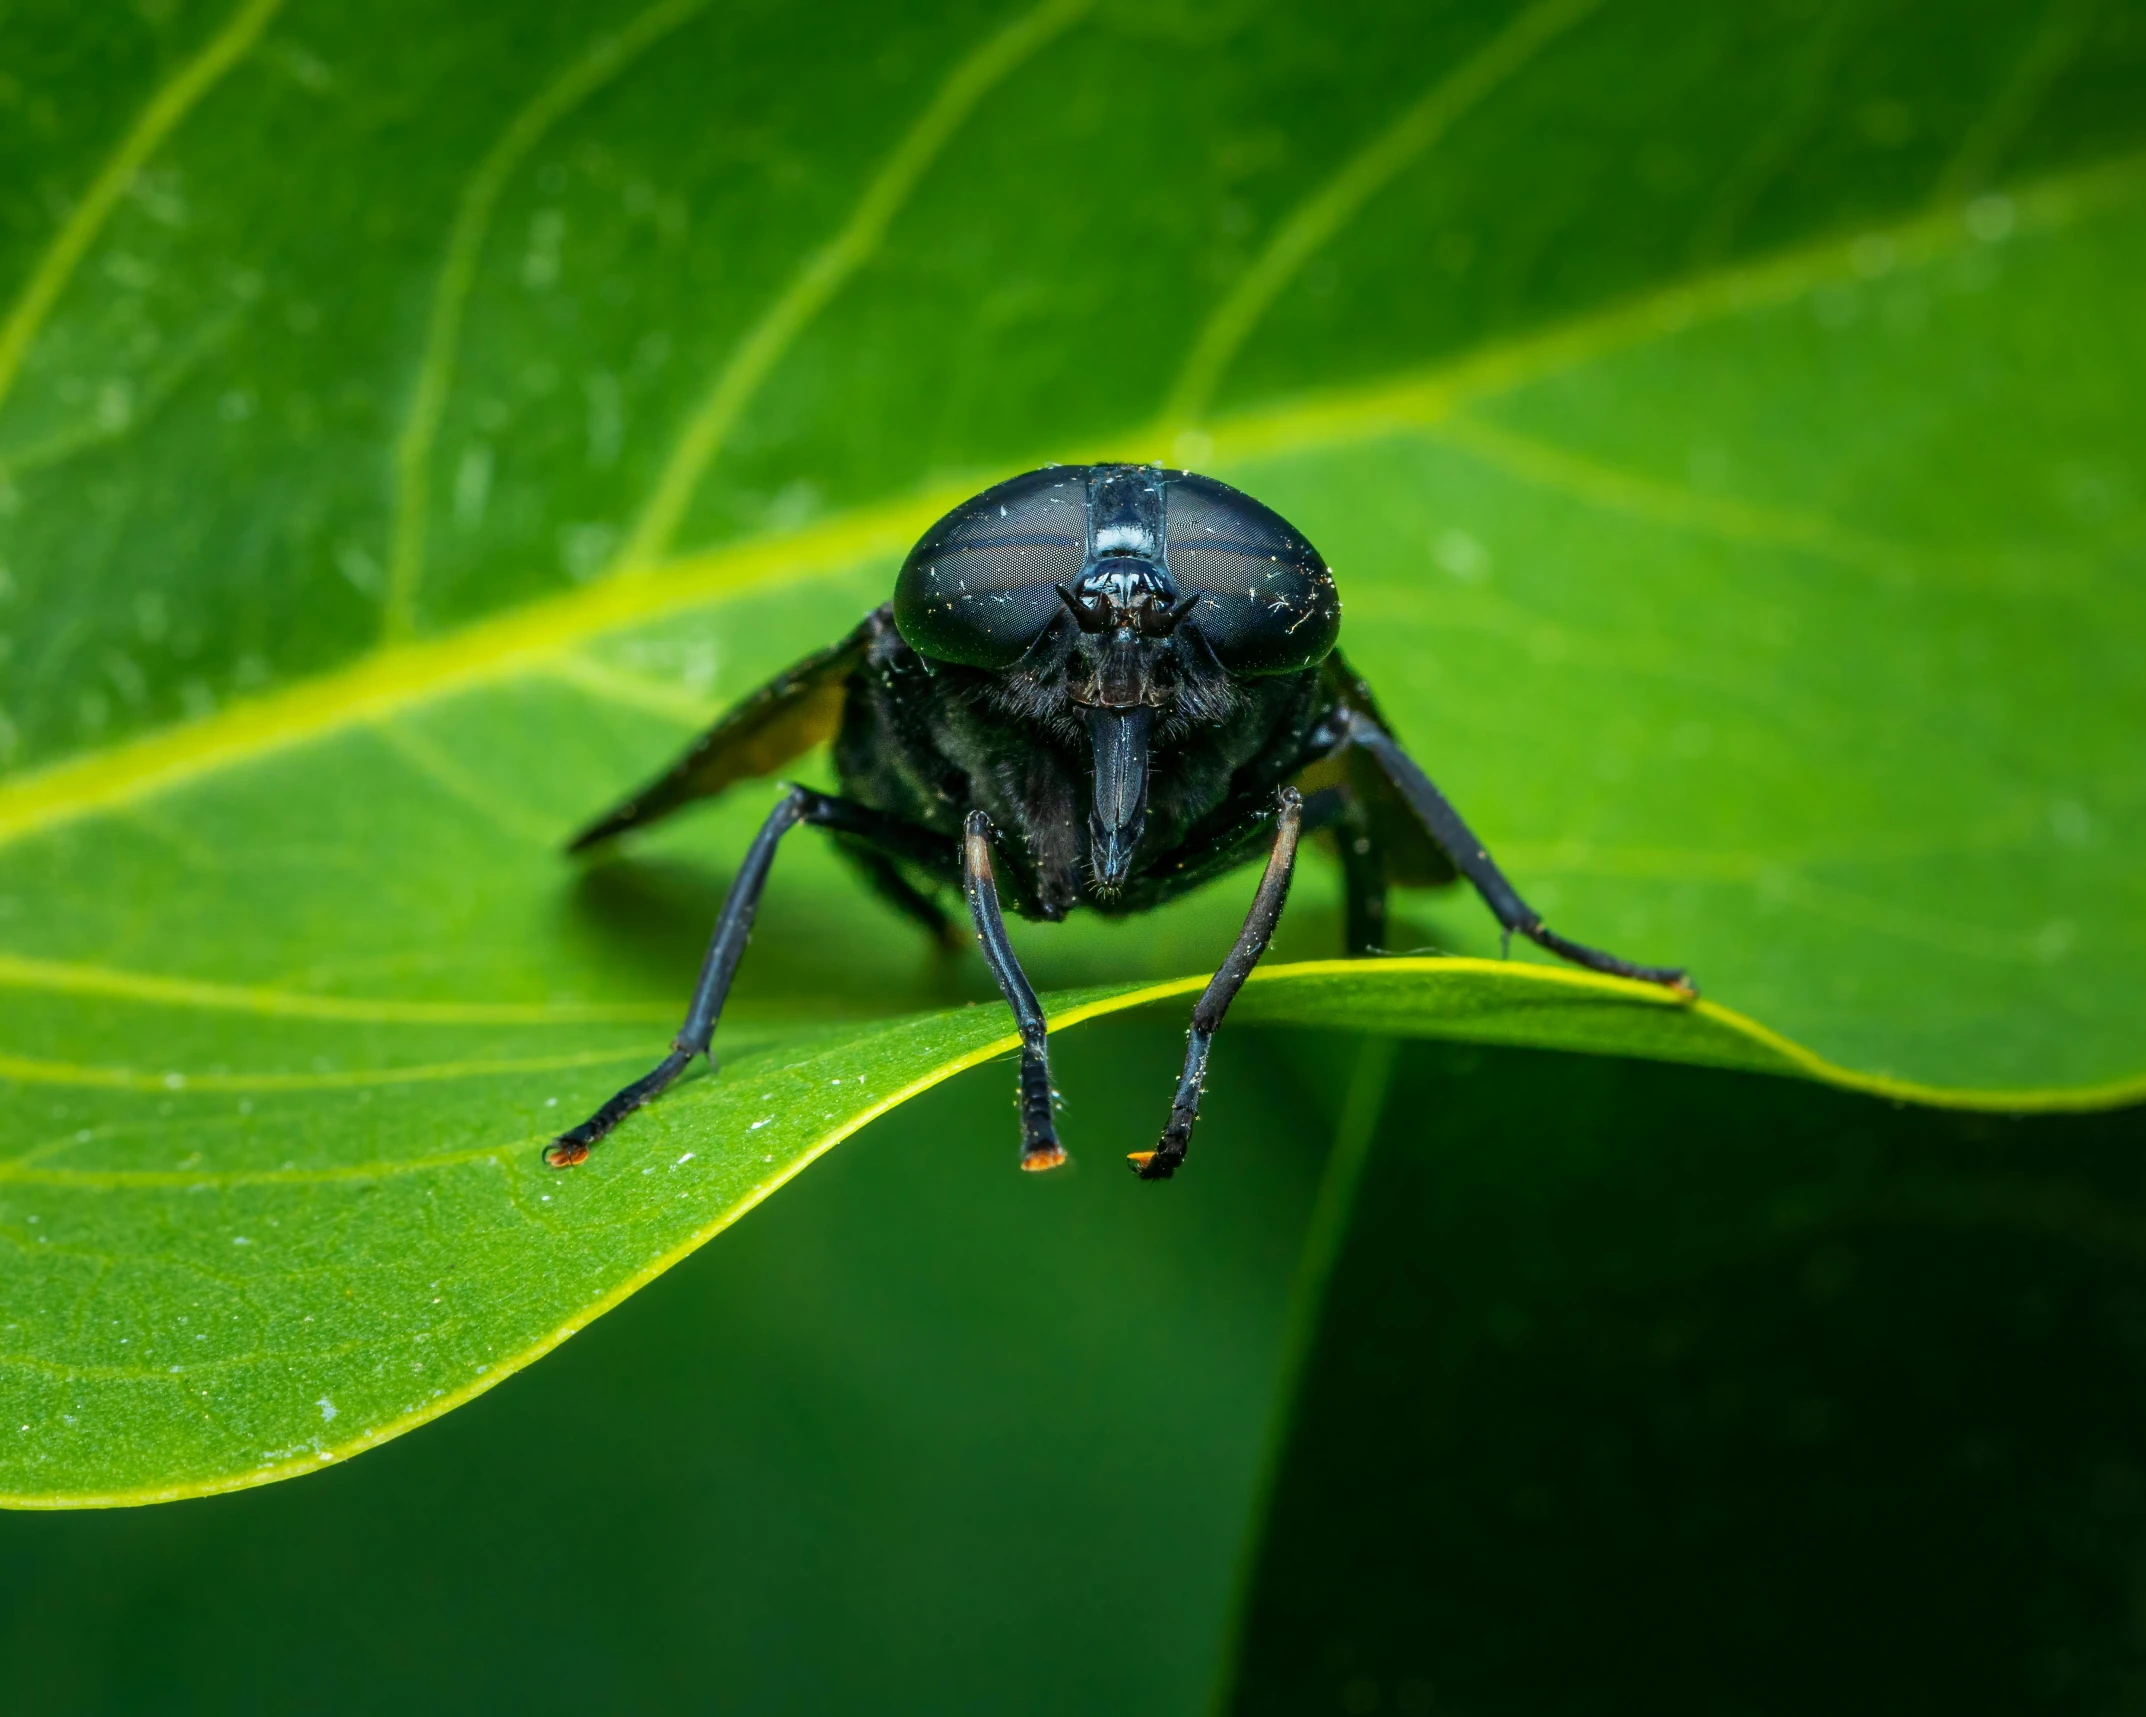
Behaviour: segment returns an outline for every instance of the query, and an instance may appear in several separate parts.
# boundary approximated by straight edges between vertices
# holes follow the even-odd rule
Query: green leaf
[[[1559,1],[1438,13],[1083,7],[747,14],[669,3],[446,18],[319,5],[11,23],[37,93],[0,110],[26,170],[0,197],[0,623],[7,641],[0,821],[0,1067],[11,1148],[0,1166],[0,1494],[45,1505],[197,1494],[312,1469],[439,1413],[530,1360],[719,1229],[871,1115],[1011,1042],[980,972],[936,962],[805,837],[787,847],[720,1046],[724,1068],[663,1102],[571,1177],[537,1167],[541,1138],[654,1058],[681,1006],[724,873],[773,791],[744,791],[603,867],[577,872],[557,843],[718,709],[879,601],[902,548],[950,500],[1041,458],[1166,454],[1245,484],[1302,524],[1340,570],[1347,647],[1409,741],[1553,923],[1637,958],[1688,963],[1711,998],[1698,1009],[1538,965],[1419,957],[1496,954],[1494,927],[1469,899],[1407,900],[1393,961],[1335,970],[1335,880],[1312,865],[1247,1011],[1810,1074],[1911,1096],[2005,1108],[2108,1103],[2141,1090],[2139,844],[2145,359],[2129,309],[2146,255],[2144,41],[2131,8],[1904,22],[1874,7],[1724,11]],[[1057,1023],[1195,989],[1234,929],[1245,887],[1227,883],[1155,921],[1022,936]],[[1150,1140],[1084,1134],[1071,1090],[1070,1144],[1106,1162]],[[1227,1133],[1211,1129],[1188,1183],[1227,1170]]]
[[[744,1224],[507,1387],[362,1461],[203,1506],[0,1516],[0,1649],[13,1709],[51,1717],[140,1709],[251,1710],[267,1688],[301,1689],[309,1717],[476,1709],[549,1714],[697,1709],[720,1662],[722,1704],[745,1712],[931,1711],[935,1716],[1174,1717],[1203,1708],[1215,1674],[1262,1454],[1294,1256],[1326,1136],[1325,1079],[1305,1081],[1282,1031],[1234,1029],[1218,1041],[1208,1118],[1228,1132],[1230,1172],[1208,1181],[1198,1208],[1127,1196],[1124,1174],[1005,1172],[1006,1089],[996,1078],[953,1082],[885,1117]],[[1088,1128],[1144,1130],[1183,1050],[1180,1020],[1108,1020],[1067,1035],[1057,1060]],[[1151,1426],[1168,1426],[1169,1459],[1144,1458]]]

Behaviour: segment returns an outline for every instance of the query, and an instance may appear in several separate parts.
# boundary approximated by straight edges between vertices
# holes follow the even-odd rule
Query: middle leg
[[[1388,883],[1386,857],[1362,801],[1348,785],[1320,788],[1304,797],[1302,824],[1304,832],[1322,831],[1333,835],[1342,867],[1344,886],[1344,953],[1351,958],[1384,953],[1386,946]]]
[[[1023,1142],[1020,1166],[1027,1171],[1050,1170],[1065,1162],[1065,1153],[1055,1134],[1054,1101],[1048,1064],[1047,1022],[1035,993],[1020,965],[1005,931],[991,858],[992,824],[982,811],[971,811],[966,818],[962,852],[963,885],[975,929],[986,961],[1014,1015],[1021,1039],[1019,1086]]]

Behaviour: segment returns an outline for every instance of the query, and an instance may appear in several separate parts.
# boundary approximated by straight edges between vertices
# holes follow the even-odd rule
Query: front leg
[[[966,819],[962,853],[963,885],[976,933],[986,960],[1014,1016],[1022,1040],[1019,1085],[1023,1142],[1020,1166],[1029,1171],[1050,1170],[1065,1162],[1065,1152],[1056,1137],[1048,1059],[1046,1020],[1032,986],[1019,965],[1004,928],[991,859],[992,824],[982,811],[971,811]]]
[[[1507,880],[1479,840],[1419,765],[1375,722],[1359,711],[1348,714],[1345,743],[1360,747],[1374,759],[1435,840],[1478,891],[1508,936],[1516,933],[1572,963],[1597,972],[1660,984],[1686,997],[1696,997],[1697,989],[1683,969],[1641,965],[1569,940],[1550,930]]]
[[[1168,1122],[1156,1150],[1129,1154],[1129,1162],[1142,1180],[1170,1179],[1184,1160],[1197,1113],[1212,1041],[1232,1001],[1265,951],[1283,909],[1291,880],[1302,820],[1303,802],[1297,788],[1285,787],[1280,790],[1275,837],[1266,868],[1237,941],[1203,993],[1193,1013],[1185,1062]]]

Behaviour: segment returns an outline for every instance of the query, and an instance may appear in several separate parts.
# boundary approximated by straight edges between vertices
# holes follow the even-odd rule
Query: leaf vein
[[[0,844],[444,695],[542,668],[562,651],[592,638],[780,582],[793,584],[880,556],[897,557],[926,525],[977,487],[973,477],[913,496],[859,508],[803,530],[698,552],[640,578],[606,580],[522,607],[451,634],[376,650],[348,666],[191,722],[31,772],[0,787]],[[1217,459],[1243,462],[1421,432],[1463,407],[1708,321],[1778,306],[1857,273],[1854,242],[1829,239],[1616,304],[1409,377],[1299,399],[1220,421],[1212,434]],[[2022,188],[2015,196],[2015,235],[2058,229],[2134,199],[2146,184],[2146,156],[2133,155]],[[1976,241],[1954,211],[1918,215],[1882,233],[1904,266],[1924,265]],[[1110,452],[1154,457],[1153,430],[1112,437]]]
[[[283,0],[245,0],[221,29],[152,96],[44,251],[0,326],[0,404],[6,400],[29,349],[76,270],[140,170],[182,120],[248,52]]]
[[[392,641],[415,632],[418,596],[423,576],[430,487],[429,461],[452,383],[463,316],[473,284],[477,263],[498,198],[519,165],[555,124],[605,86],[653,44],[703,8],[707,0],[659,0],[620,30],[599,36],[583,54],[529,100],[487,151],[462,192],[431,301],[425,337],[407,416],[396,444],[389,569],[382,609],[383,636]]]
[[[1434,145],[1468,113],[1551,42],[1601,6],[1602,0],[1538,0],[1462,63],[1446,73],[1396,121],[1349,160],[1280,224],[1260,254],[1211,314],[1188,352],[1162,410],[1167,439],[1200,420],[1230,362],[1263,316],[1312,255],[1339,233],[1401,170]]]
[[[365,1088],[569,1069],[613,1063],[646,1054],[645,1046],[538,1057],[489,1059],[393,1067],[250,1073],[151,1071],[122,1066],[77,1064],[0,1053],[0,1079],[29,1083],[176,1095],[191,1093],[241,1093]]]
[[[875,173],[844,224],[827,243],[809,255],[775,301],[745,333],[686,420],[634,526],[612,562],[611,574],[644,572],[665,557],[706,472],[716,462],[731,431],[762,383],[808,324],[877,251],[890,224],[942,149],[986,95],[1035,53],[1089,10],[1094,0],[1045,0],[1044,4],[1009,23],[960,62]]]
[[[343,997],[216,982],[0,953],[0,987],[109,998],[175,1008],[248,1013],[267,1018],[426,1025],[556,1025],[669,1023],[676,1008],[656,1005],[427,1001],[382,997]]]

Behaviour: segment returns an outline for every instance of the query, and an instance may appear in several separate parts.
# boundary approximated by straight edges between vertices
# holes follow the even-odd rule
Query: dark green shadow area
[[[1754,1075],[1415,1043],[1401,1047],[1303,1381],[1244,1621],[1234,1712],[1460,1714],[2136,1711],[2146,1693],[2146,1111],[2020,1120],[1914,1111]]]
[[[1056,1050],[1074,1173],[1020,1175],[1011,1065],[981,1068],[878,1122],[675,1271],[492,1395],[342,1468],[222,1499],[100,1514],[0,1516],[0,1656],[10,1713],[281,1712],[1195,1712],[1206,1700],[1250,1516],[1302,1224],[1332,1125],[1331,1106],[1263,1032],[1224,1037],[1194,1174],[1160,1189],[1135,1183],[1119,1154],[1154,1141],[1182,1054],[1182,1024],[1162,1018],[1084,1027]]]

